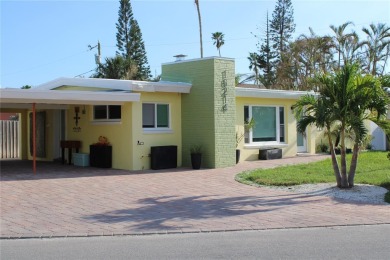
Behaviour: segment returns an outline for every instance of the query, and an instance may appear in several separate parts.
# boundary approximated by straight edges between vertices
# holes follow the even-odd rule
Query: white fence
[[[20,138],[19,133],[19,121],[11,120],[0,120],[0,159],[15,159],[19,158],[19,142]]]

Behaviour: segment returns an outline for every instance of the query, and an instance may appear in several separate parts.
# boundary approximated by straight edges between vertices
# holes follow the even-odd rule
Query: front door
[[[297,132],[297,151],[298,153],[307,152],[307,147],[306,143],[307,143],[306,137],[306,133],[301,133]]]

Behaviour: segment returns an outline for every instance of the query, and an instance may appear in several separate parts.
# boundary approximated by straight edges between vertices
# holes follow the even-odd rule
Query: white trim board
[[[1,103],[14,103],[29,104],[33,103],[48,104],[83,104],[100,105],[98,104],[107,105],[120,105],[126,102],[136,102],[140,101],[140,93],[107,92],[87,91],[64,91],[46,90],[24,89],[0,89],[0,99]]]
[[[235,87],[236,97],[244,97],[265,98],[286,99],[292,99],[296,100],[303,96],[307,95],[308,94],[317,96],[316,95],[314,91],[309,92],[303,91],[297,91],[277,90],[261,89],[245,88],[237,87],[236,89]]]

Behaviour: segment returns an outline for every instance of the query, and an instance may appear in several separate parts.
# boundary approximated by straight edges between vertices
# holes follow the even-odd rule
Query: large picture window
[[[165,128],[165,129],[170,127],[169,122],[169,105],[167,104],[145,103],[143,104],[142,105],[142,120],[143,128]]]
[[[285,143],[285,126],[284,111],[284,107],[276,106],[244,106],[244,117],[246,121],[249,121],[252,117],[254,121],[254,127],[249,130],[249,133],[247,133],[247,138],[245,138],[245,143],[276,143]]]
[[[117,121],[121,119],[121,106],[119,105],[95,105],[93,111],[93,119],[96,120],[108,121],[112,120],[113,121]]]

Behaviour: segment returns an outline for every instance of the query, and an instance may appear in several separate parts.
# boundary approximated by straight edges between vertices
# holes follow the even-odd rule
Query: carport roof
[[[157,82],[140,81],[130,80],[104,79],[98,78],[59,78],[37,86],[35,89],[46,90],[54,90],[65,86],[72,87],[84,87],[88,88],[101,89],[104,91],[121,91],[154,92],[162,92],[185,93],[189,93],[192,85],[190,83],[161,81]]]
[[[1,106],[6,108],[6,104],[29,104],[33,103],[46,104],[92,104],[117,105],[122,104],[125,102],[132,102],[140,100],[140,93],[135,93],[109,92],[111,93],[96,91],[63,91],[49,90],[27,89],[0,89],[0,96]]]
[[[140,101],[140,93],[134,93],[134,91],[139,92],[162,92],[185,93],[189,93],[191,88],[191,84],[178,82],[151,82],[127,80],[101,79],[89,78],[59,78],[45,83],[31,89],[0,89],[0,95],[1,107],[15,107],[9,104],[32,104],[30,103],[62,105],[75,104],[108,105],[119,105],[128,102],[136,102]]]

